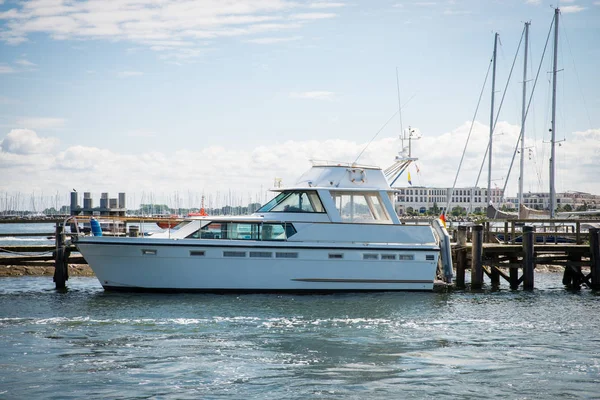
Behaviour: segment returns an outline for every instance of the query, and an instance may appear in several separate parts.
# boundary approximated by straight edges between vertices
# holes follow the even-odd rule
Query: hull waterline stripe
[[[220,288],[206,288],[202,289],[186,288],[156,288],[134,287],[126,286],[126,287],[106,285],[102,287],[107,291],[122,292],[162,293],[199,293],[222,294],[248,294],[263,293],[278,294],[282,293],[289,294],[298,294],[302,295],[323,294],[352,293],[379,292],[431,292],[432,289],[417,288],[403,289],[384,288],[376,289],[294,289],[242,289]]]
[[[296,278],[290,280],[294,281],[305,282],[313,282],[336,283],[378,283],[382,284],[397,283],[404,283],[427,284],[432,284],[435,282],[432,280],[400,280],[378,279],[347,279],[325,278]]]

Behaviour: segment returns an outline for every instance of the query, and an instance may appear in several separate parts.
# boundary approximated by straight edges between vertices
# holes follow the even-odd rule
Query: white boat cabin
[[[393,192],[380,168],[339,164],[316,164],[291,187],[273,190],[280,193],[249,217],[193,217],[164,233],[152,235],[156,237],[207,239],[223,239],[271,241],[288,240],[297,234],[303,223],[315,224],[320,230],[312,229],[311,240],[320,240],[321,232],[326,235],[321,240],[346,241],[367,241],[402,242],[397,233],[395,238],[388,237],[380,228],[376,229],[379,239],[368,233],[373,231],[365,226],[359,230],[350,230],[355,233],[350,235],[341,224],[391,225],[401,224],[393,208]],[[433,237],[404,239],[408,242],[433,242]],[[336,228],[335,238],[330,235],[329,228]],[[423,232],[430,232],[430,228],[424,227]]]

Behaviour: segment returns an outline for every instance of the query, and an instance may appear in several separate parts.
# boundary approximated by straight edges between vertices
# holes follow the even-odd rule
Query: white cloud
[[[54,146],[58,143],[58,140],[54,138],[40,138],[34,131],[27,129],[12,129],[0,143],[1,152],[19,155],[42,154],[50,152]]]
[[[6,64],[2,63],[0,63],[0,74],[4,74],[15,73],[16,71],[14,68]]]
[[[36,64],[25,59],[19,59],[15,61],[15,64],[17,64],[23,67],[32,68],[30,67],[34,67],[38,66]]]
[[[312,3],[309,3],[309,8],[317,9],[330,8],[334,8],[345,7],[346,5],[345,3],[339,2],[316,2]]]
[[[262,38],[250,39],[246,40],[245,42],[257,44],[273,44],[285,42],[296,41],[302,39],[302,37],[300,36],[294,36],[292,37],[266,37]]]
[[[293,92],[289,94],[291,98],[307,99],[322,100],[333,100],[335,93],[328,91],[310,91],[308,92]]]
[[[46,117],[21,117],[17,119],[15,124],[18,126],[29,129],[54,129],[64,127],[66,120],[62,118]]]
[[[118,77],[123,78],[138,76],[144,75],[143,74],[143,72],[137,71],[121,71],[117,73]]]
[[[138,203],[142,193],[152,193],[160,200],[160,195],[193,191],[210,194],[234,192],[236,198],[248,202],[248,195],[258,193],[272,186],[275,177],[282,178],[284,185],[292,185],[301,174],[310,167],[309,159],[352,163],[367,144],[341,139],[293,141],[263,145],[248,149],[237,149],[227,146],[214,146],[180,150],[173,153],[154,152],[141,154],[119,153],[97,147],[71,146],[58,153],[52,151],[56,138],[39,138],[35,132],[27,130],[13,130],[2,141],[0,156],[0,168],[2,172],[0,191],[28,193],[34,188],[49,193],[67,193],[74,187],[81,191],[137,194]],[[413,155],[419,157],[418,165],[421,172],[411,171],[413,186],[448,187],[452,185],[470,125],[469,121],[455,129],[437,136],[425,136],[412,142]],[[596,179],[598,171],[597,161],[600,157],[600,129],[573,133],[574,138],[563,143],[557,150],[557,191],[576,190],[600,194],[600,182]],[[519,132],[519,127],[500,121],[497,126],[498,135],[494,144],[493,175],[494,183],[502,187]],[[488,128],[485,124],[475,123],[471,142],[468,147],[458,183],[462,187],[474,185],[487,144]],[[393,136],[374,139],[357,162],[370,165],[390,166],[400,148],[400,141]],[[547,180],[547,160],[536,159],[538,152],[534,151],[532,160],[526,160],[525,190],[548,191],[547,184],[539,185],[536,170],[542,171],[541,177]],[[516,195],[518,170],[515,166],[509,180],[508,195]],[[486,164],[478,186],[487,186]],[[406,180],[401,178],[396,186],[407,186]],[[244,165],[244,168],[231,168],[231,165]],[[528,147],[536,144],[527,142]],[[576,159],[576,163],[566,161]]]
[[[331,13],[299,13],[290,16],[290,19],[295,20],[315,20],[328,19],[337,17],[337,14]]]
[[[573,6],[565,6],[560,8],[561,12],[564,14],[571,13],[575,13],[580,12],[586,9],[586,7],[584,7],[576,5],[571,5]]]
[[[594,1],[593,4],[597,6],[600,6],[600,1]]]
[[[95,0],[76,2],[61,0],[25,0],[13,3],[8,10],[0,13],[0,19],[5,21],[0,36],[0,40],[16,45],[28,40],[29,35],[39,33],[46,34],[57,40],[72,39],[101,39],[126,41],[150,47],[157,51],[180,53],[187,47],[204,47],[203,40],[250,35],[263,32],[278,32],[291,29],[301,29],[310,21],[336,18],[336,13],[326,11],[342,8],[346,3],[321,1],[303,3],[291,0],[241,0],[233,2],[224,2],[216,0],[201,1],[183,0],[175,2],[152,0],[125,0],[115,1]],[[186,57],[197,57],[201,52],[197,50],[193,53],[187,50]],[[317,9],[325,12],[305,12]]]

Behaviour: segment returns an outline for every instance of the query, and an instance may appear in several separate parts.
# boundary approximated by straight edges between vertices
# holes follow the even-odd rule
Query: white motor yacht
[[[432,290],[439,264],[443,266],[446,281],[452,276],[448,233],[439,221],[426,225],[409,225],[401,223],[394,209],[394,194],[380,168],[350,164],[316,163],[291,187],[274,189],[278,194],[254,214],[244,217],[191,217],[164,233],[146,237],[77,236],[73,241],[106,290],[147,291],[266,292],[310,292]]]

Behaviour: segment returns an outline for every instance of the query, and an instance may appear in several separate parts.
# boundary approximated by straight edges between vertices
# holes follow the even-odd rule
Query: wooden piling
[[[534,287],[534,269],[535,265],[534,261],[534,227],[530,226],[523,226],[523,254],[524,252],[523,261],[523,288],[526,290],[532,290]]]
[[[139,227],[137,226],[129,226],[129,230],[128,235],[130,237],[138,237],[139,235]]]
[[[519,283],[519,272],[518,268],[510,268],[509,271],[509,279],[510,287],[513,291],[514,290],[518,289]],[[510,262],[513,263],[517,263],[518,261],[517,257],[511,257]]]
[[[591,255],[590,259],[591,263],[590,270],[591,268],[591,288],[595,290],[600,289],[600,229],[596,228],[589,228],[590,242],[590,251]]]
[[[63,238],[63,227],[62,223],[57,223],[56,226],[55,236],[56,238],[56,250],[54,251],[55,265],[55,270],[53,280],[55,284],[56,289],[65,289],[68,278],[68,259],[70,255],[65,246]]]
[[[458,226],[457,235],[457,244],[460,246],[466,246],[467,240],[467,226]]]
[[[467,263],[467,226],[459,226],[457,232],[457,245],[458,245],[456,253],[456,276],[455,283],[456,287],[461,288],[465,288],[465,274]]]
[[[471,272],[471,287],[474,289],[480,289],[483,285],[483,265],[482,261],[483,251],[483,225],[473,225],[472,242],[472,249]]]
[[[492,264],[490,267],[490,273],[491,285],[494,287],[499,287],[500,285],[500,273],[498,269],[494,264],[497,263],[497,257],[492,258]]]

